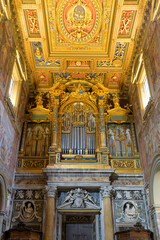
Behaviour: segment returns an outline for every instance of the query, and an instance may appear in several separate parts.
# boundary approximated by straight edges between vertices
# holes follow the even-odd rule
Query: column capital
[[[5,211],[1,211],[0,209],[0,216],[2,216],[6,215],[6,212]]]
[[[101,187],[100,193],[101,192],[103,198],[107,197],[111,197],[115,195],[115,192],[112,186],[103,186],[105,187]]]
[[[52,197],[55,198],[57,191],[57,186],[53,185],[47,185],[46,187],[47,195],[48,197]]]

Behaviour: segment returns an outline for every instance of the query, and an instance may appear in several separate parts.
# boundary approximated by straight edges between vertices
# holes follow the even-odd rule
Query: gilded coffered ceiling
[[[25,53],[31,72],[31,77],[37,88],[42,90],[52,86],[52,85],[60,80],[71,81],[98,81],[111,91],[119,91],[125,85],[129,68],[135,47],[136,38],[142,25],[146,4],[147,0],[16,0],[15,5],[17,13],[18,23],[23,36]]]

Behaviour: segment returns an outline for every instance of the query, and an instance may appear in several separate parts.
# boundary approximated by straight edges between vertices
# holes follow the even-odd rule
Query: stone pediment
[[[60,211],[75,211],[79,210],[83,211],[92,210],[98,212],[96,211],[100,211],[100,207],[96,205],[90,193],[87,191],[80,188],[78,188],[74,190],[70,190],[69,193],[68,191],[65,198],[61,205],[60,205],[56,208]]]

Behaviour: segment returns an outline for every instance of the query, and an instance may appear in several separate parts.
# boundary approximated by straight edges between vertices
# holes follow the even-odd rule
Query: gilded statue
[[[38,57],[36,58],[41,59],[43,57],[43,53],[41,48],[39,46],[35,46],[36,48],[35,53],[35,57]]]
[[[38,106],[43,106],[42,93],[40,93],[35,97],[35,101],[37,105]]]
[[[116,108],[120,107],[119,101],[119,97],[117,93],[115,93],[114,95],[113,93],[113,98],[114,108]]]

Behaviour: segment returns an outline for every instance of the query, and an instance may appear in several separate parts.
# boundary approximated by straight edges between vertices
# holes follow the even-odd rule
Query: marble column
[[[47,186],[47,197],[46,212],[45,225],[44,240],[55,240],[56,238],[55,231],[56,233],[56,190],[57,190],[56,186],[54,186],[50,185],[52,186]]]
[[[103,239],[108,240],[114,240],[114,233],[113,216],[112,210],[111,195],[111,186],[107,186],[109,187],[105,187],[101,188],[101,192],[103,199],[103,204],[104,220],[104,224],[105,238]]]

